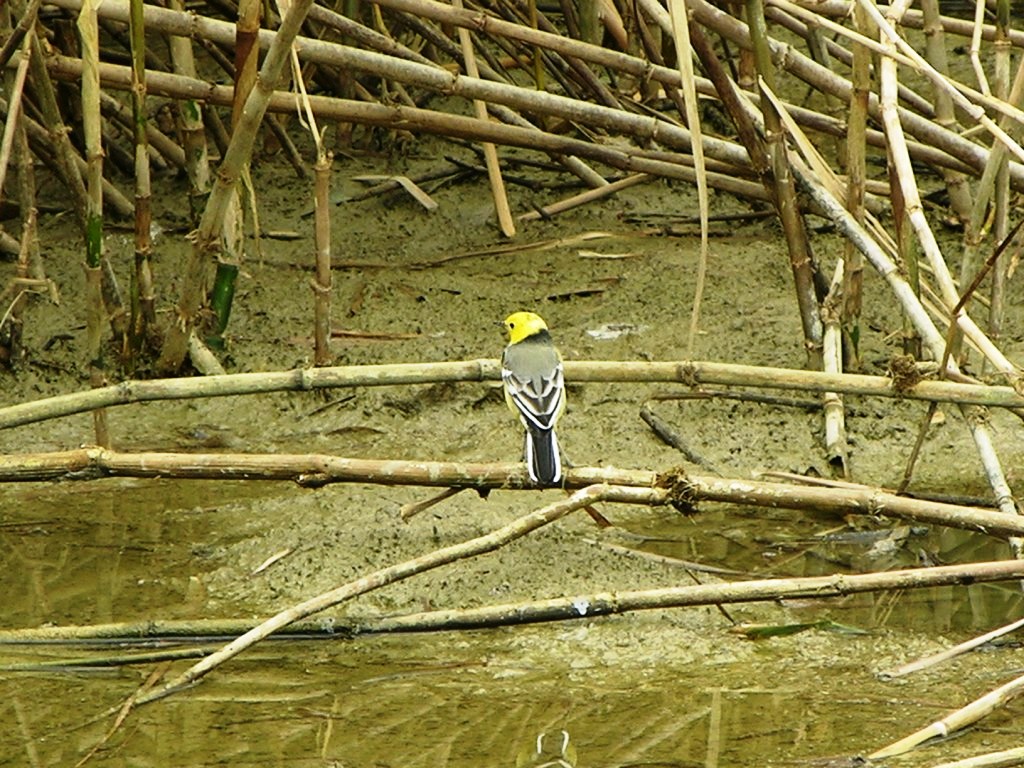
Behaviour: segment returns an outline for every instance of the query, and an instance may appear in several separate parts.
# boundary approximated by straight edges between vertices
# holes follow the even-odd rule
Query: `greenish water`
[[[714,609],[701,609],[706,645],[693,652],[694,636],[670,613],[649,613],[590,622],[468,632],[263,643],[183,693],[132,713],[87,764],[102,766],[393,766],[530,765],[538,734],[568,732],[579,766],[724,766],[816,764],[826,757],[852,757],[900,737],[1008,679],[1023,656],[1009,645],[897,683],[880,681],[873,671],[934,651],[934,639],[959,640],[1020,616],[1021,598],[1014,585],[988,585],[808,602],[790,606],[794,618],[812,621],[827,617],[866,631],[858,636],[818,631],[758,642],[738,638]],[[253,606],[225,603],[200,586],[206,573],[221,564],[222,546],[258,525],[261,497],[282,492],[281,485],[100,482],[0,488],[0,539],[5,567],[0,575],[3,628],[134,620],[264,615]],[[841,523],[782,513],[716,510],[693,520],[630,525],[649,551],[762,574],[800,575],[903,565],[925,556],[952,563],[1000,556],[1001,546],[983,537],[915,530],[885,563],[870,553],[878,537],[848,535]],[[162,666],[151,663],[103,668],[68,665],[42,671],[0,673],[0,766],[72,766],[99,744],[114,720],[108,713]],[[1019,744],[1024,735],[1019,704],[984,721],[981,742],[964,739],[929,749],[900,765],[932,765],[961,749],[966,754]],[[11,665],[129,652],[107,644],[0,646],[0,664]],[[831,527],[837,534],[824,540],[814,538]]]

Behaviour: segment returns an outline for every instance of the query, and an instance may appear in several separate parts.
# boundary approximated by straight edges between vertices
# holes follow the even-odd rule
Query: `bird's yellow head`
[[[515,344],[536,333],[547,330],[547,326],[544,320],[537,314],[530,312],[517,312],[508,316],[502,323],[503,328],[511,344]]]

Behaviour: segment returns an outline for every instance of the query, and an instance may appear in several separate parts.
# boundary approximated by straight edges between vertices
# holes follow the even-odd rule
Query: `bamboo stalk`
[[[102,183],[103,155],[99,98],[100,86],[98,67],[99,49],[97,16],[92,0],[86,0],[78,19],[83,61],[82,84],[82,107],[84,140],[87,166],[86,253],[85,263],[86,297],[86,350],[93,389],[101,387],[105,382],[102,348],[102,332],[106,311],[102,292],[103,226]],[[110,438],[105,409],[93,410],[96,443],[109,448]]]
[[[313,454],[227,454],[123,453],[100,448],[85,448],[48,454],[6,455],[0,458],[0,481],[13,482],[119,477],[229,480],[234,479],[293,481],[309,488],[333,483],[363,483],[432,487],[533,489],[524,465],[504,463],[468,463],[359,459]],[[1024,518],[983,509],[903,497],[876,488],[796,486],[773,482],[633,470],[576,467],[566,472],[565,488],[574,489],[602,483],[648,491],[647,504],[672,504],[689,511],[694,503],[707,502],[834,513],[882,516],[965,529],[1003,538],[1024,535]]]
[[[477,28],[482,24],[488,32],[499,28],[502,34],[520,34],[520,39],[570,53],[588,61],[622,69],[638,77],[650,77],[659,82],[679,87],[679,72],[670,68],[652,66],[642,59],[548,33],[536,32],[540,39],[534,39],[532,30],[489,17],[482,20],[472,13],[459,18],[449,6],[429,0],[385,0],[387,7],[413,10],[446,21]],[[987,150],[905,110],[900,112],[911,133],[931,145],[951,154],[967,166],[979,172],[984,166]],[[227,44],[233,40],[231,25],[211,19],[176,13],[147,5],[147,25],[171,34],[197,35]],[[796,73],[827,93],[849,99],[849,83],[788,48],[784,60],[794,67]],[[305,38],[300,40],[300,57],[346,68],[356,66],[344,47]],[[745,27],[730,16],[718,14],[701,0],[694,0],[701,12],[700,21],[740,42],[749,41]],[[109,0],[102,5],[102,12],[118,19],[127,19],[126,0]],[[1024,167],[1014,162],[1011,166],[1011,179],[1015,189],[1024,188]],[[71,9],[79,7],[81,0],[54,0],[55,4]],[[269,45],[276,33],[263,29],[260,39],[262,45]],[[878,146],[885,146],[881,134],[869,131],[869,141]],[[697,80],[702,93],[714,93],[707,81]],[[502,101],[489,92],[480,96],[491,104]],[[870,104],[872,116],[878,116],[878,99],[872,97]],[[776,41],[770,41],[775,53],[780,56],[782,49]],[[836,135],[841,135],[845,128],[838,124],[832,127]],[[808,110],[794,110],[795,114],[812,118]],[[933,155],[934,151],[921,146],[916,151]],[[379,74],[398,80],[393,70]],[[373,72],[375,65],[361,59]]]
[[[208,153],[205,129],[203,123],[203,105],[198,99],[186,98],[179,105],[179,116],[184,154],[184,166],[190,182],[189,201],[193,222],[198,223],[200,213],[205,204],[211,184]],[[190,78],[195,78],[196,74],[193,54],[190,40],[181,36],[171,35],[168,43],[174,73]],[[169,0],[168,5],[171,10],[181,12],[184,8],[183,0]]]
[[[595,201],[607,198],[624,189],[650,180],[650,175],[641,173],[632,175],[614,182],[607,182],[603,185],[578,194],[571,197],[542,207],[519,216],[519,221],[532,221],[550,218],[558,214]]]
[[[1024,565],[1013,560],[898,570],[865,574],[850,574],[681,586],[589,594],[462,609],[446,609],[354,620],[343,617],[297,621],[276,637],[287,640],[298,636],[334,640],[349,640],[359,636],[384,633],[448,631],[523,625],[542,622],[577,620],[644,610],[806,598],[814,599],[843,598],[851,594],[1004,581],[1020,578]],[[253,619],[152,620],[78,626],[43,626],[35,628],[0,629],[0,645],[73,644],[89,642],[150,644],[155,640],[206,642],[244,634],[255,628]]]
[[[463,381],[500,381],[500,366],[497,360],[480,359],[465,361],[329,367],[276,372],[231,374],[201,379],[180,379],[126,380],[114,385],[51,397],[0,408],[0,430],[105,407],[170,399],[185,399],[344,387],[402,385]],[[897,381],[887,377],[858,374],[828,374],[820,372],[702,361],[659,362],[569,361],[564,362],[566,381],[615,383],[632,382],[681,384],[691,388],[706,384],[839,393],[1019,409],[1024,407],[1024,395],[1009,387],[926,379]]]
[[[864,225],[866,218],[864,207],[866,178],[867,117],[871,85],[872,55],[866,46],[854,43],[848,119],[849,132],[845,140],[846,153],[845,157],[848,179],[845,203],[852,216],[860,225]],[[840,322],[852,370],[860,368],[860,319],[863,300],[863,284],[864,256],[848,239],[844,244],[843,267],[843,281],[841,291]],[[873,33],[868,16],[859,5],[854,5],[853,26],[866,38]]]
[[[331,361],[330,343],[331,331],[331,293],[332,289],[331,266],[330,207],[329,198],[331,165],[333,157],[330,152],[322,151],[318,155],[315,171],[315,236],[316,256],[315,279],[312,283],[314,295],[314,340],[315,347],[314,364],[318,366],[328,366]]]
[[[840,317],[838,306],[841,302],[841,288],[844,282],[844,260],[839,260],[836,265],[832,280],[830,292],[823,303],[822,315],[824,324],[823,343],[823,372],[831,374],[839,374],[843,371]],[[850,468],[848,463],[849,451],[845,426],[845,410],[842,397],[836,392],[825,392],[822,399],[825,424],[825,451],[830,464],[837,468],[845,479],[850,479]]]
[[[880,678],[889,679],[900,677],[929,668],[969,652],[1003,636],[1024,627],[1024,619],[1020,619],[940,652],[917,660],[894,669],[880,673]]]
[[[156,322],[154,289],[151,262],[152,244],[151,233],[152,223],[151,190],[146,101],[145,31],[142,0],[131,0],[131,16],[130,29],[132,60],[132,110],[135,146],[135,260],[131,292],[131,319],[128,336],[128,345],[134,366],[145,346],[147,335]]]
[[[995,689],[957,710],[906,737],[868,755],[869,760],[878,760],[903,754],[936,737],[944,737],[977,722],[1000,707],[1004,706],[1024,692],[1024,675]]]
[[[516,235],[516,227],[508,202],[504,181],[502,177],[496,146],[490,142],[484,142],[482,146],[490,185],[500,227],[504,237],[511,238]],[[458,32],[466,75],[475,79],[480,76],[472,41],[468,29],[459,26]],[[481,120],[487,120],[487,107],[485,102],[474,98],[473,103],[477,118]],[[462,9],[462,0],[452,0],[453,7]]]
[[[921,7],[926,44],[925,53],[930,64],[940,73],[944,75],[949,72],[946,42],[942,26],[939,4],[938,0],[922,0]],[[943,171],[943,176],[950,199],[951,207],[961,221],[967,221],[972,205],[970,188],[965,177],[961,174],[954,171]],[[933,88],[936,122],[949,130],[959,130],[951,97],[943,89]],[[866,17],[863,7],[857,4],[854,12]]]
[[[183,284],[175,319],[168,331],[157,369],[165,371],[177,370],[184,359],[197,314],[202,305],[207,265],[210,255],[218,253],[220,234],[231,196],[238,179],[250,157],[267,104],[286,64],[292,44],[313,0],[296,0],[283,19],[264,61],[258,80],[246,103],[216,177],[215,182],[194,239],[191,255],[183,277]]]

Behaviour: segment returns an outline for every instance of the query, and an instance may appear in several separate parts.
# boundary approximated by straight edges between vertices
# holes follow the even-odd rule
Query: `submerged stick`
[[[890,679],[903,676],[923,670],[957,657],[1012,632],[1024,627],[1024,618],[1016,621],[942,651],[906,664],[892,670],[882,672],[879,676],[885,679]]]
[[[636,489],[613,488],[605,485],[596,485],[578,491],[568,499],[536,510],[482,536],[437,550],[419,557],[381,569],[297,604],[279,613],[237,638],[158,689],[147,693],[138,692],[131,700],[132,706],[139,706],[165,697],[196,683],[212,670],[289,624],[339,604],[359,595],[449,563],[494,551],[584,506],[608,498],[625,501],[636,495]]]
[[[465,381],[501,381],[498,360],[480,360],[331,367],[274,372],[248,373],[187,379],[128,380],[115,385],[36,400],[0,408],[0,429],[86,412],[97,407],[164,400],[364,386],[423,384]],[[1024,409],[1024,396],[1012,387],[930,380],[906,381],[860,374],[832,374],[791,369],[699,361],[659,362],[605,361],[565,361],[565,379],[575,382],[606,382],[675,383],[693,387],[708,384],[839,393]]]
[[[998,708],[1005,705],[1024,692],[1024,675],[993,690],[970,703],[906,737],[868,755],[868,760],[877,760],[903,754],[936,737],[945,737],[952,733],[975,723]]]
[[[775,579],[595,593],[465,609],[440,610],[348,620],[330,617],[293,622],[286,633],[276,633],[279,639],[303,637],[347,640],[362,635],[402,632],[430,632],[521,625],[627,613],[632,611],[801,598],[817,599],[846,596],[857,593],[985,583],[1017,579],[1024,575],[1024,564],[1016,561],[996,561],[862,574]],[[45,626],[36,628],[0,630],[0,645],[77,643],[86,641],[147,642],[157,639],[206,642],[212,639],[245,634],[255,627],[252,619],[176,620],[172,621],[154,620],[81,626]]]

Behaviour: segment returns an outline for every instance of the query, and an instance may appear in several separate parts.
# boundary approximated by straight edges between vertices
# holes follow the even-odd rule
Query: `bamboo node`
[[[910,355],[897,355],[890,359],[887,372],[892,381],[892,390],[898,394],[906,394],[913,390],[922,379],[922,375],[916,364],[915,358]]]
[[[657,474],[654,486],[668,491],[667,500],[676,511],[686,515],[696,514],[698,510],[696,504],[697,496],[694,484],[690,481],[682,467],[678,467],[663,473]]]
[[[679,381],[690,388],[697,388],[700,383],[698,373],[698,368],[693,363],[685,362],[679,365],[677,369],[677,376]]]

